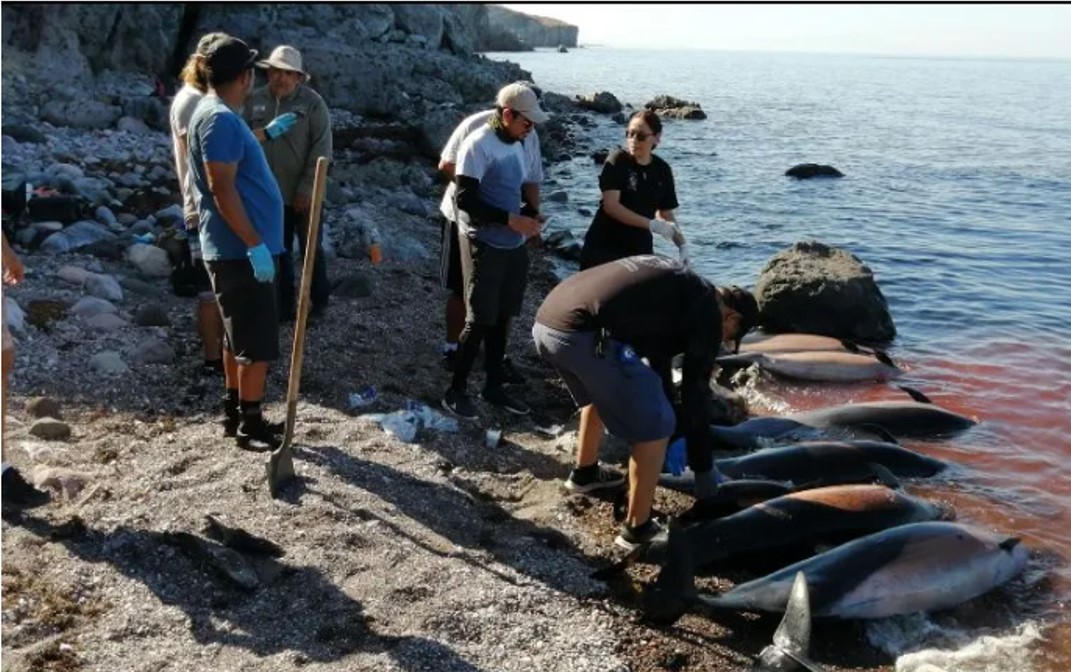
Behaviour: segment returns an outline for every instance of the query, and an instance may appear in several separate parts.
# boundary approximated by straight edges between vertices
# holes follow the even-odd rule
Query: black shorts
[[[457,223],[444,217],[442,229],[442,241],[440,259],[440,276],[441,286],[460,298],[463,294],[464,284],[458,240],[459,234]]]
[[[272,361],[279,357],[279,326],[276,282],[266,283],[256,281],[250,262],[244,259],[231,260],[205,261],[209,276],[222,316],[227,348],[241,364]]]
[[[199,293],[213,293],[212,283],[208,273],[207,264],[201,259],[195,259],[192,261],[193,271],[193,281],[196,288]]]
[[[496,326],[505,320],[519,315],[522,305],[527,282],[529,259],[526,244],[514,249],[499,249],[462,235],[458,239],[464,286],[464,296],[467,314],[466,321],[480,326]]]

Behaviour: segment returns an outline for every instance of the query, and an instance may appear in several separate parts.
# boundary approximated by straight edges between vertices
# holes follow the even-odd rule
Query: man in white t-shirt
[[[193,193],[192,181],[188,164],[187,135],[190,121],[196,107],[207,91],[208,83],[203,70],[204,56],[210,46],[227,35],[216,32],[204,35],[199,41],[195,52],[190,55],[180,75],[184,85],[176,94],[170,109],[170,121],[176,170],[182,194],[185,226],[190,249],[192,282],[197,289],[197,305],[195,309],[195,322],[203,344],[204,370],[208,372],[222,372],[222,319],[201,254],[198,232],[199,216]]]
[[[455,129],[441,152],[438,168],[450,179],[439,208],[444,218],[442,232],[442,243],[440,261],[440,278],[443,288],[448,290],[445,313],[446,329],[446,338],[442,348],[443,363],[447,370],[453,370],[458,348],[458,340],[465,323],[466,313],[463,291],[463,282],[458,243],[457,215],[454,202],[456,187],[454,182],[458,153],[464,140],[475,131],[487,125],[496,111],[492,109],[473,114],[463,120]],[[520,141],[524,153],[527,170],[526,182],[522,186],[522,196],[525,206],[521,213],[532,216],[538,215],[540,204],[540,187],[543,177],[542,159],[538,135],[534,128]],[[523,382],[521,375],[514,370],[507,357],[503,362],[504,374],[507,383]],[[495,101],[500,107],[502,101]]]
[[[467,392],[467,379],[481,344],[485,344],[486,381],[481,396],[485,402],[518,415],[530,413],[529,406],[505,391],[502,364],[506,348],[510,320],[519,314],[527,281],[528,260],[527,241],[541,234],[542,217],[522,214],[523,185],[530,184],[528,161],[521,142],[537,124],[548,120],[532,88],[516,82],[503,88],[496,97],[496,108],[486,125],[474,130],[460,145],[455,173],[455,191],[456,217],[466,313],[451,383],[442,400],[443,407],[463,419],[474,419],[479,415]]]

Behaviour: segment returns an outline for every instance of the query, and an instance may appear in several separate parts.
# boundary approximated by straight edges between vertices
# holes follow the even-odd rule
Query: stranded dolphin
[[[724,369],[744,368],[753,365],[780,376],[801,380],[821,382],[848,382],[885,381],[899,376],[902,372],[888,356],[880,352],[872,354],[831,351],[803,351],[770,353],[752,352],[718,357],[718,364]]]
[[[871,619],[951,608],[996,588],[1024,570],[1029,553],[1017,538],[971,526],[947,522],[924,522],[900,526],[866,536],[737,587],[720,596],[698,595],[692,582],[689,531],[671,527],[668,549],[670,560],[645,598],[645,612],[649,619],[672,623],[692,604],[700,603],[711,608],[750,611],[785,612],[795,575],[802,571],[810,589],[810,605],[813,616],[849,619]]]
[[[758,448],[762,439],[772,440],[789,437],[802,431],[831,428],[863,429],[879,427],[895,437],[940,437],[964,430],[976,424],[975,420],[934,405],[925,395],[910,388],[900,387],[912,396],[912,401],[883,401],[846,404],[778,417],[762,417],[751,419],[734,426],[710,426],[710,432],[717,443],[738,448]]]
[[[813,334],[799,333],[783,333],[763,336],[750,334],[744,338],[739,350],[740,353],[776,353],[820,351],[861,352],[861,348],[853,342],[832,337]]]

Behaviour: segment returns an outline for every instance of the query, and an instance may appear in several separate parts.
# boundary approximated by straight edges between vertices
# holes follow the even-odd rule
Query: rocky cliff
[[[463,114],[490,101],[498,87],[510,81],[530,77],[514,65],[493,62],[473,54],[488,23],[487,7],[480,5],[395,4],[248,4],[244,3],[82,4],[40,4],[8,3],[3,5],[4,124],[46,122],[89,129],[113,127],[120,117],[131,116],[161,130],[167,127],[166,101],[155,95],[157,78],[170,85],[198,39],[205,32],[220,30],[239,36],[264,53],[281,44],[292,44],[303,51],[312,84],[332,107],[381,121],[398,121],[415,130],[424,142],[423,151],[435,150]]]
[[[577,47],[578,27],[553,18],[530,15],[494,5],[488,5],[486,9],[487,26],[479,31],[479,48],[483,51],[506,51],[531,49],[537,47]]]

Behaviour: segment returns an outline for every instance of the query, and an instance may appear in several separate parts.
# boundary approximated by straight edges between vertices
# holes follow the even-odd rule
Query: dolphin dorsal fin
[[[791,656],[808,654],[811,636],[811,612],[808,586],[805,574],[801,571],[796,574],[788,599],[784,616],[773,636],[773,645]]]
[[[1017,546],[1021,543],[1020,539],[1016,537],[1010,537],[1000,542],[999,547],[1006,552],[1010,552]]]
[[[868,466],[881,483],[887,487],[898,490],[902,489],[902,485],[898,478],[893,473],[890,469],[879,463],[871,462]]]
[[[913,388],[903,385],[898,385],[897,387],[908,394],[914,400],[920,403],[933,404],[932,400],[923,393]]]

